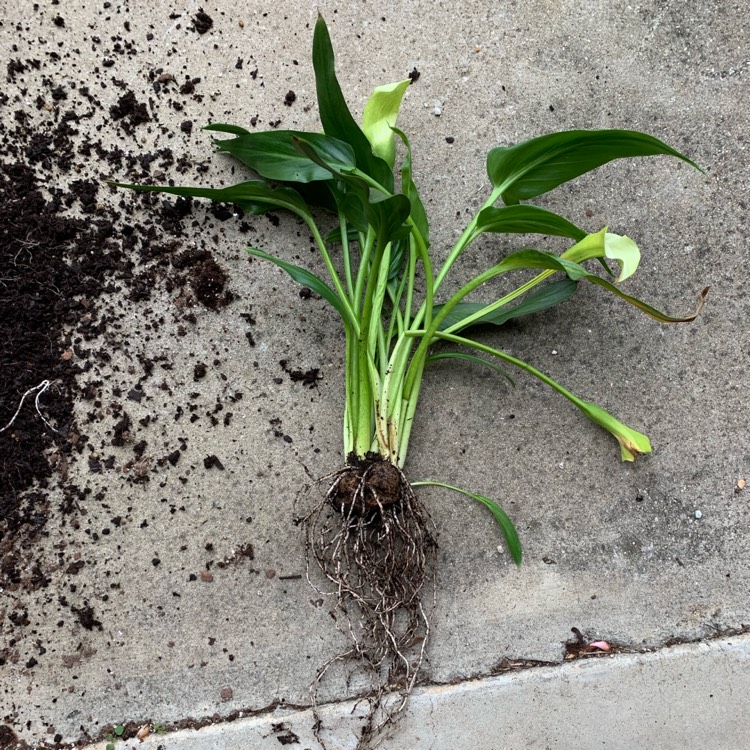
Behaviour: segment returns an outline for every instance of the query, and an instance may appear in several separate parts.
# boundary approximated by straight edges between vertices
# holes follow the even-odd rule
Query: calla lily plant
[[[414,180],[410,141],[395,124],[409,79],[378,87],[365,105],[361,126],[351,115],[336,77],[333,51],[326,23],[319,17],[314,33],[313,60],[322,133],[281,130],[255,133],[237,125],[211,124],[205,129],[232,137],[215,140],[216,147],[249,167],[258,177],[224,188],[118,185],[140,191],[153,191],[233,203],[251,215],[284,209],[305,222],[324,263],[328,279],[255,247],[246,251],[285,270],[293,279],[325,299],[340,316],[346,336],[343,436],[343,455],[349,463],[374,455],[401,469],[405,465],[424,372],[430,363],[448,358],[490,365],[496,361],[519,368],[550,386],[617,439],[624,462],[651,451],[650,439],[594,404],[585,401],[532,366],[474,337],[480,327],[495,326],[548,309],[572,297],[581,282],[594,283],[662,323],[688,322],[698,314],[672,318],[621,290],[621,284],[637,270],[641,254],[634,240],[600,229],[591,233],[548,209],[526,202],[617,158],[670,155],[697,167],[688,157],[651,135],[627,130],[573,130],[543,135],[515,145],[492,148],[487,157],[488,197],[448,253],[431,253],[428,219]],[[526,247],[511,253],[455,291],[445,292],[450,271],[475,240],[483,234],[531,234],[566,238],[573,244],[562,254]],[[494,499],[435,481],[422,481],[411,486],[433,485],[452,488],[484,504],[498,520],[516,562],[521,561],[521,547],[514,525]],[[489,304],[469,300],[472,293],[495,278],[531,269],[539,273]],[[336,227],[324,234],[318,217],[334,221]],[[601,276],[585,265],[599,260]],[[619,274],[613,279],[609,264],[619,265]]]

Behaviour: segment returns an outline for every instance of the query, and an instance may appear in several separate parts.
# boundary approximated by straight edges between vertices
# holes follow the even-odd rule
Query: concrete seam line
[[[521,689],[527,685],[551,683],[557,680],[563,685],[579,677],[587,681],[600,674],[626,671],[632,668],[658,667],[677,661],[700,660],[707,656],[737,658],[750,663],[750,634],[744,633],[733,636],[681,644],[643,653],[618,653],[590,659],[582,658],[529,668],[509,671],[500,674],[467,679],[456,683],[419,686],[412,698],[412,705],[439,703],[452,697],[468,700],[485,692],[501,689]],[[290,725],[299,732],[303,726],[312,725],[310,708],[277,704],[274,708],[230,721],[215,721],[204,725],[151,736],[137,746],[149,750],[162,746],[167,750],[215,750],[226,746],[214,744],[221,737],[238,737],[251,732],[260,733],[259,737],[272,738],[281,731],[290,731]],[[320,705],[320,711],[344,724],[356,716],[357,700],[349,699]],[[104,741],[87,746],[82,750],[104,750]]]

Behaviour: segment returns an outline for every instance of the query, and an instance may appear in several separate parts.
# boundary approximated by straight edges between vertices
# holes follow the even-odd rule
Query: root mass
[[[386,733],[406,704],[424,665],[430,626],[422,596],[425,583],[432,582],[434,590],[436,543],[434,530],[426,510],[414,493],[400,468],[383,458],[371,455],[363,459],[351,457],[345,467],[333,475],[328,491],[304,519],[309,580],[314,589],[335,598],[332,613],[339,629],[347,635],[351,646],[321,666],[311,689],[314,707],[324,679],[334,673],[336,665],[343,668],[348,683],[368,704],[357,748],[361,750],[371,747]],[[318,567],[327,582],[323,588],[311,579],[311,567]],[[321,733],[323,729],[318,721],[318,740],[325,746]]]

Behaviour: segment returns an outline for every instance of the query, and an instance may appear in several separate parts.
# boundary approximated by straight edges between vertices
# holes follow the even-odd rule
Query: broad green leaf
[[[404,132],[393,126],[392,131],[401,138],[406,149],[406,153],[401,166],[401,192],[408,197],[411,204],[411,217],[417,229],[422,236],[426,247],[429,247],[429,225],[427,216],[416,186],[413,180],[411,146],[408,138]]]
[[[485,366],[500,374],[509,381],[511,385],[515,387],[515,382],[507,372],[500,367],[483,358],[461,352],[441,352],[430,355],[426,360],[426,364],[437,361],[447,359],[457,359]]]
[[[350,174],[348,169],[342,170],[336,160],[329,159],[326,154],[319,152],[314,143],[304,138],[295,137],[293,142],[296,148],[311,161],[327,171],[330,179],[327,183],[338,208],[343,214],[349,223],[359,231],[366,232],[368,225],[377,226],[380,217],[379,213],[373,210],[371,203],[383,199],[383,194],[372,189],[365,179],[355,174]]]
[[[358,184],[353,181],[348,183],[341,180],[332,180],[327,184],[338,209],[344,216],[349,226],[357,232],[366,233],[368,228],[368,216],[369,188],[364,184]],[[340,242],[340,232],[338,241]]]
[[[380,241],[385,242],[391,242],[406,237],[410,232],[410,228],[404,223],[410,215],[411,206],[407,197],[402,194],[396,194],[380,200],[382,196],[377,194],[369,205],[369,223],[375,227]]]
[[[214,139],[214,143],[220,151],[227,152],[251,168],[264,178],[276,181],[306,183],[330,179],[330,172],[311,160],[294,145],[294,138],[302,138],[315,146],[317,151],[333,162],[342,170],[353,170],[355,166],[354,154],[349,144],[322,134],[293,131],[268,131],[240,134],[235,138],[219,140]]]
[[[469,330],[477,326],[489,324],[499,326],[510,320],[543,311],[560,303],[572,296],[577,288],[577,283],[568,277],[531,292],[521,303],[510,307],[503,307],[489,312],[485,315],[473,321],[465,327],[460,326],[454,331]],[[446,330],[458,324],[463,320],[489,306],[482,303],[461,302],[455,306],[441,323],[438,330]],[[440,311],[443,305],[435,305],[435,315]]]
[[[351,173],[356,169],[353,153],[349,145],[336,139],[325,136],[312,137],[310,133],[298,133],[292,135],[291,140],[294,148],[303,156],[319,167],[328,171],[327,179],[334,175],[342,177]]]
[[[286,271],[297,283],[310,289],[322,297],[336,309],[344,320],[348,320],[347,310],[336,292],[318,277],[308,270],[252,247],[246,247],[247,252],[254,256],[271,262]]]
[[[284,187],[274,189],[262,180],[244,182],[230,187],[216,189],[208,188],[138,185],[110,182],[113,186],[126,188],[139,192],[152,192],[194,197],[206,198],[218,202],[234,203],[248,213],[259,214],[275,209],[281,208],[289,210],[303,217],[310,215],[309,208],[300,195],[293,189]]]
[[[699,169],[698,165],[679,152],[655,137],[635,131],[617,130],[573,130],[549,134],[531,139],[511,147],[497,147],[489,152],[487,162],[488,175],[495,188],[500,189],[504,202],[510,204],[536,197],[568,181],[617,158],[658,155],[663,154],[675,156]]]
[[[330,179],[326,181],[318,181],[307,183],[297,183],[294,188],[309,206],[319,207],[334,214],[337,214],[337,204],[333,192],[334,180]]]
[[[395,160],[395,146],[393,129],[397,120],[402,99],[405,92],[411,82],[411,78],[402,81],[377,87],[365,105],[362,120],[362,129],[371,144],[373,152],[387,163],[392,170]]]
[[[550,211],[536,206],[523,204],[499,207],[489,207],[484,209],[478,214],[475,235],[486,232],[497,233],[514,233],[537,234],[566,237],[579,241],[587,237],[587,232],[564,218]]]
[[[354,152],[358,168],[367,174],[390,192],[393,188],[393,174],[387,163],[373,153],[370,142],[357,124],[348,108],[335,73],[335,57],[328,30],[323,17],[319,15],[315,28],[313,42],[313,65],[315,73],[319,112],[324,131],[328,135],[350,144]]]
[[[401,194],[387,195],[370,187],[362,177],[348,172],[329,152],[319,150],[318,145],[305,138],[294,137],[293,142],[298,149],[314,162],[328,169],[332,175],[340,179],[337,187],[341,200],[339,206],[347,218],[358,229],[364,231],[365,227],[360,226],[360,208],[367,224],[375,228],[381,242],[386,243],[400,238],[409,233],[410,229],[404,223],[409,216],[411,205],[407,197]]]

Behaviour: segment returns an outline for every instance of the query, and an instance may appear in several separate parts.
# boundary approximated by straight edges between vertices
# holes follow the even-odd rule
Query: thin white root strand
[[[51,384],[49,380],[45,379],[38,385],[29,389],[22,395],[16,412],[6,426],[0,429],[0,433],[10,428],[14,423],[21,411],[25,398],[32,393],[37,392],[34,401],[35,408],[38,415],[47,427],[56,433],[61,434],[48,421],[41,412],[39,405],[40,396],[49,388]]]

